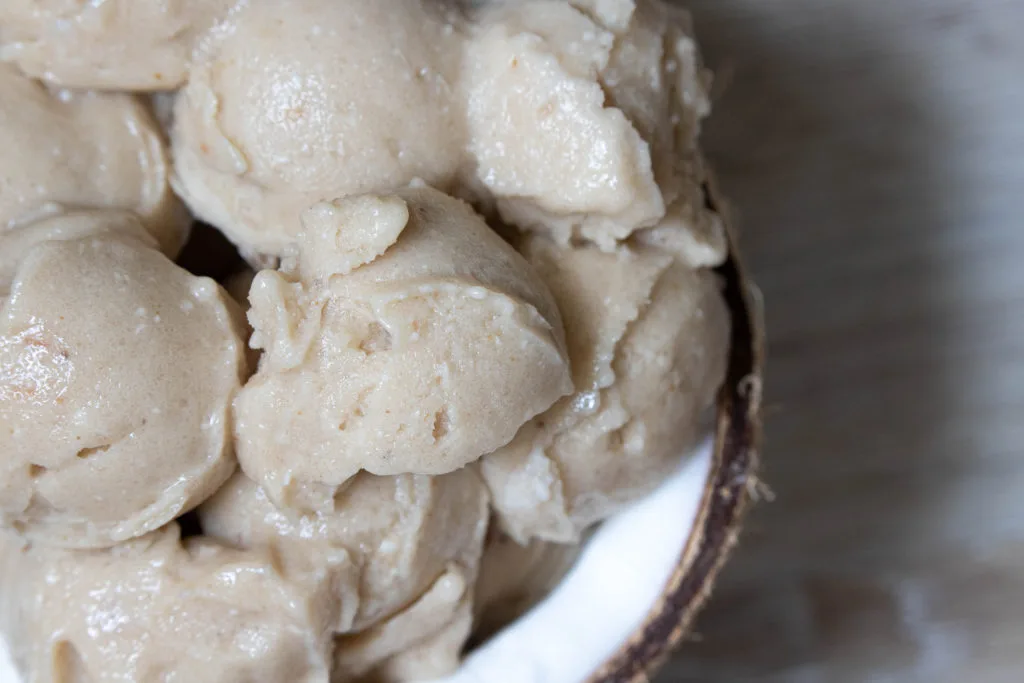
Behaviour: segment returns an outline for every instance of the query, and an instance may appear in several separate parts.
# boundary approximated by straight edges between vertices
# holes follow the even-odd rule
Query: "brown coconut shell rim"
[[[761,433],[761,396],[763,357],[763,331],[758,300],[742,266],[727,214],[727,208],[719,199],[713,178],[704,187],[707,206],[722,215],[729,241],[729,257],[717,270],[724,282],[723,294],[730,312],[732,324],[727,378],[719,392],[712,464],[693,528],[671,576],[644,621],[621,647],[591,676],[588,683],[642,683],[649,680],[690,630],[696,616],[709,597],[718,574],[736,542],[743,516],[756,489]]]

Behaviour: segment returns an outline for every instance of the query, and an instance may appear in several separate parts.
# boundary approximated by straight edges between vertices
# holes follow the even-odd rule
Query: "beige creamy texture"
[[[106,546],[155,529],[205,499],[228,477],[234,467],[231,445],[230,403],[246,374],[238,310],[214,281],[189,275],[159,253],[124,234],[110,233],[41,243],[26,253],[0,314],[0,433],[0,518],[31,538],[66,546]]]
[[[550,287],[563,314],[576,391],[524,426],[513,441],[482,459],[481,471],[492,493],[494,506],[506,531],[522,543],[533,537],[560,542],[575,542],[583,529],[653,489],[675,466],[678,453],[699,434],[702,419],[724,377],[729,327],[727,309],[720,295],[717,277],[710,272],[692,270],[664,253],[644,248],[605,253],[594,247],[564,247],[540,235],[526,240],[521,250]]]
[[[265,553],[234,551],[203,537],[180,541],[176,523],[106,551],[68,551],[35,545],[21,548],[15,539],[4,538],[0,582],[8,620],[15,622],[7,634],[14,659],[30,673],[24,683],[96,683],[103,681],[221,683],[328,683],[330,640],[327,609],[334,603],[329,590],[330,576],[312,590],[294,584]]]
[[[131,95],[47,90],[43,85],[18,73],[12,66],[0,64],[0,181],[0,237],[38,219],[66,211],[90,209],[116,209],[136,212],[167,254],[176,256],[187,235],[189,219],[167,184],[170,168],[161,132],[143,102]]]
[[[522,424],[572,390],[558,309],[534,270],[462,202],[429,188],[418,188],[392,196],[361,196],[319,210],[301,237],[296,273],[266,270],[257,275],[250,291],[252,344],[264,350],[258,372],[237,397],[235,410],[238,456],[243,469],[279,503],[298,504],[305,483],[338,487],[362,469],[380,475],[407,473],[440,474],[453,471],[510,441]],[[358,236],[365,245],[357,248],[345,239]]]
[[[561,241],[580,235],[607,250],[639,229],[657,226],[666,220],[720,234],[721,225],[709,226],[699,189],[703,174],[695,151],[699,120],[708,112],[708,74],[700,68],[687,14],[662,3],[595,0],[570,4],[545,0],[486,3],[479,12],[467,50],[464,84],[470,156],[476,190],[495,203],[503,219],[520,227],[547,232]]]
[[[399,652],[416,645],[468,612],[488,518],[487,495],[478,475],[469,468],[441,476],[405,475],[381,477],[363,473],[351,479],[334,497],[330,510],[304,514],[277,508],[257,485],[240,472],[199,510],[204,532],[237,547],[271,549],[295,575],[315,574],[316,567],[352,567],[336,590],[343,609],[331,622],[335,633],[350,634],[339,639],[336,660],[351,676],[365,674]],[[454,661],[468,632],[468,618],[461,641],[452,643],[447,656]]]
[[[162,90],[175,88],[184,83],[194,41],[238,0],[105,0],[98,2],[59,0],[4,0],[0,5],[0,59],[13,62],[30,75],[67,87],[131,90]]]
[[[477,634],[484,638],[490,636],[523,614],[554,588],[577,559],[581,546],[572,544],[558,544],[535,539],[522,545],[501,530],[499,524],[492,524],[485,542],[474,598],[474,620]]]
[[[406,2],[302,0],[271,2],[255,0],[242,6],[204,40],[176,106],[174,142],[177,188],[196,214],[222,229],[251,259],[261,255],[280,256],[299,230],[299,214],[314,202],[358,193],[391,191],[417,178],[440,187],[451,182],[461,161],[463,145],[462,114],[453,97],[461,63],[459,14],[438,0],[414,0]]]
[[[195,213],[224,230],[252,262],[271,263],[283,254],[300,229],[299,214],[314,202],[357,193],[391,191],[416,179],[464,194],[487,207],[495,206],[504,220],[522,228],[546,232],[563,241],[578,235],[609,249],[636,232],[659,228],[658,240],[683,241],[688,230],[723,247],[722,226],[702,204],[704,170],[695,146],[700,120],[708,113],[709,76],[700,65],[686,13],[655,1],[610,0],[569,3],[546,0],[481,3],[461,12],[443,2],[378,3],[367,0],[244,3],[202,40],[185,89],[177,100],[174,134],[177,188]]]
[[[44,242],[71,240],[86,237],[112,234],[127,237],[142,245],[157,249],[158,245],[154,237],[146,231],[135,213],[125,211],[95,210],[62,212],[36,220],[29,224],[0,234],[0,295],[6,297],[22,262],[32,248]]]
[[[685,13],[653,0],[402,0],[159,0],[80,2],[9,0],[0,11],[0,83],[0,551],[0,621],[27,683],[367,683],[437,678],[455,671],[467,640],[491,635],[550,590],[570,566],[593,525],[647,494],[672,472],[697,436],[725,372],[729,322],[714,269],[727,257],[722,222],[704,203],[705,168],[695,142],[709,93]],[[224,288],[174,265],[190,223],[171,186],[197,217],[223,232],[252,267],[238,272],[223,262]],[[198,270],[205,246],[196,238],[181,259]],[[173,175],[160,126],[172,136]]]

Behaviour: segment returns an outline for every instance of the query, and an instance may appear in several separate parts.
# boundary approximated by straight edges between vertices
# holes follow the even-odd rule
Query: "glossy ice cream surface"
[[[522,228],[547,233],[561,242],[580,236],[608,250],[638,230],[662,224],[666,218],[687,223],[679,228],[721,233],[721,224],[711,226],[699,196],[703,171],[695,148],[699,121],[707,113],[709,77],[699,63],[686,12],[655,1],[607,0],[571,3],[529,0],[522,2],[484,2],[474,15],[472,38],[467,42],[464,81],[472,177],[467,181],[482,201],[495,203],[503,219]]]
[[[317,207],[306,218],[295,268],[291,272],[263,271],[256,276],[250,294],[253,345],[265,350],[257,373],[240,394],[235,405],[238,456],[243,469],[280,504],[297,504],[310,485],[337,488],[362,469],[383,476],[403,473],[442,474],[456,470],[510,441],[522,424],[572,390],[557,307],[531,266],[491,231],[467,205],[430,188],[412,188],[390,196],[360,196]]]
[[[168,185],[170,166],[161,132],[143,101],[128,94],[51,90],[8,65],[0,64],[0,196],[0,238],[37,220],[70,211],[109,209],[134,212],[168,255],[176,255],[186,239],[190,220]]]
[[[0,432],[0,519],[34,540],[65,546],[102,547],[152,531],[205,499],[223,483],[235,466],[231,446],[230,404],[248,372],[243,349],[240,311],[213,280],[194,277],[127,232],[108,232],[71,239],[41,242],[27,251],[17,270],[9,296],[0,311]]]
[[[239,0],[106,0],[102,2],[68,2],[64,0],[5,0],[0,7],[0,58],[15,63],[27,73],[57,85],[68,87],[134,90],[160,90],[176,88],[184,82],[195,41]]]
[[[494,505],[504,528],[522,543],[533,537],[560,542],[575,542],[583,529],[647,493],[674,468],[679,454],[701,434],[701,421],[724,378],[729,329],[728,314],[714,273],[690,269],[664,252],[641,247],[606,253],[594,247],[562,246],[542,236],[527,238],[521,250],[552,290],[563,314],[576,391],[524,426],[512,442],[483,458],[481,471],[492,492]]]
[[[338,635],[336,663],[354,677],[386,664],[391,657],[414,646],[426,645],[429,637],[446,628],[462,628],[464,632],[446,651],[447,660],[455,662],[469,629],[469,613],[488,517],[487,496],[478,475],[469,468],[441,476],[407,475],[381,477],[363,473],[352,479],[334,496],[331,509],[309,514],[277,508],[256,484],[240,473],[199,510],[204,532],[236,547],[271,549],[294,575],[312,576],[316,582],[322,567],[350,568],[336,588],[341,609],[331,624]]]
[[[442,0],[383,2],[376,0],[289,0],[285,2],[254,1],[243,5],[203,40],[177,104],[174,143],[178,189],[197,215],[221,228],[251,258],[280,256],[299,231],[299,214],[314,203],[352,194],[391,191],[418,179],[442,187],[452,181],[461,163],[464,133],[455,93],[461,64],[461,14]]]
[[[310,591],[284,576],[268,555],[232,550],[203,537],[180,541],[176,523],[108,550],[72,551],[37,546],[21,547],[16,539],[4,538],[0,588],[3,592],[7,619],[13,623],[7,634],[14,659],[30,672],[25,683],[83,683],[87,681],[188,681],[198,683],[328,683],[330,642],[327,610],[333,607],[329,574]]]

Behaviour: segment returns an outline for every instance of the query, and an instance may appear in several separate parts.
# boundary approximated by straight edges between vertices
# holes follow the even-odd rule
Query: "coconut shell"
[[[589,678],[589,683],[638,683],[649,681],[692,627],[695,617],[708,599],[720,570],[735,545],[746,509],[756,489],[761,433],[761,399],[763,352],[763,330],[759,303],[743,268],[729,224],[726,207],[719,199],[712,179],[704,186],[707,206],[721,214],[729,232],[729,258],[717,269],[724,281],[724,295],[731,314],[732,326],[727,376],[718,396],[713,460],[694,526],[669,580],[642,624],[622,646]]]

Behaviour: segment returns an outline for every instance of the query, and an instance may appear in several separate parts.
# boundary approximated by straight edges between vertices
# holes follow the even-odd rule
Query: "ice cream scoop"
[[[572,237],[585,238],[607,249],[641,229],[657,226],[666,218],[705,233],[712,230],[719,244],[724,245],[721,224],[711,224],[699,199],[704,170],[696,153],[697,125],[708,109],[708,74],[700,67],[687,14],[662,2],[615,0],[570,2],[531,1],[482,3],[473,15],[472,38],[468,41],[463,82],[472,176],[466,181],[484,203],[494,202],[503,219],[522,228],[544,232],[565,243]]]
[[[15,63],[28,74],[65,87],[129,90],[164,90],[176,88],[184,82],[194,43],[218,18],[224,16],[238,0],[108,0],[101,2],[67,2],[63,0],[5,0],[0,7],[0,58]]]
[[[232,550],[202,537],[181,541],[176,523],[108,550],[72,551],[33,545],[20,548],[17,539],[4,538],[0,589],[5,593],[5,636],[28,681],[74,682],[113,680],[137,683],[178,680],[199,683],[328,683],[330,640],[325,607],[333,601],[325,581],[312,592],[291,582],[265,554]]]
[[[204,533],[237,547],[270,549],[294,575],[307,574],[317,567],[350,564],[356,569],[349,582],[339,584],[339,602],[344,608],[332,622],[333,631],[344,635],[336,643],[336,662],[353,678],[380,666],[397,653],[421,644],[446,628],[462,628],[462,637],[448,646],[447,659],[454,663],[469,631],[472,594],[488,519],[487,492],[475,471],[466,468],[443,476],[406,475],[381,477],[363,473],[353,478],[336,494],[329,509],[310,514],[276,507],[259,486],[240,472],[198,511]]]
[[[438,474],[454,471],[510,441],[522,424],[572,390],[562,337],[561,320],[553,299],[531,266],[486,226],[467,204],[425,186],[386,196],[359,196],[316,207],[306,220],[294,271],[260,271],[249,293],[253,345],[264,350],[257,374],[244,387],[235,402],[235,430],[239,460],[246,473],[261,484],[279,504],[298,504],[310,484],[336,488],[361,470],[381,475],[409,473]]]
[[[563,314],[576,391],[524,426],[511,442],[484,458],[480,467],[504,529],[521,543],[533,538],[559,542],[575,542],[583,529],[649,492],[676,466],[678,454],[700,434],[702,419],[724,378],[729,330],[728,315],[717,278],[710,270],[695,270],[662,252],[644,248],[604,252],[593,246],[563,246],[541,235],[526,239],[520,249],[551,289]]]
[[[59,91],[51,90],[18,72],[14,67],[0,63],[0,186],[0,236],[42,218],[65,212],[93,209],[111,209],[135,212],[149,232],[156,238],[164,252],[173,257],[178,253],[187,236],[190,218],[169,188],[169,164],[162,135],[142,100],[123,94]]]
[[[174,149],[177,188],[195,214],[224,231],[250,259],[280,256],[299,230],[299,214],[315,202],[366,192],[389,192],[417,178],[440,187],[451,182],[462,159],[464,143],[461,109],[453,99],[461,60],[461,15],[444,1],[379,2],[375,0],[290,0],[279,2],[254,1],[240,6],[202,42],[175,110]]]
[[[41,242],[27,251],[18,268],[9,295],[0,312],[0,432],[0,520],[35,541],[73,547],[103,547],[152,531],[207,498],[235,468],[231,445],[230,403],[246,376],[241,314],[234,302],[211,280],[190,275],[127,231],[115,231],[71,239]]]
[[[552,591],[573,565],[580,553],[581,545],[558,544],[534,539],[524,544],[520,544],[501,530],[500,525],[495,523],[490,526],[484,546],[474,597],[474,640],[484,641],[523,615]]]

